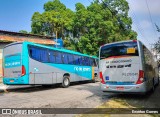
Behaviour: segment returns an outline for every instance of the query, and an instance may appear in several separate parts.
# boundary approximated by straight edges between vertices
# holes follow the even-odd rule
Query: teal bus
[[[69,86],[71,82],[82,81],[94,81],[98,74],[98,58],[94,56],[91,56],[77,52],[65,49],[60,49],[48,46],[33,43],[29,42],[19,42],[15,43],[12,43],[8,45],[5,46],[3,50],[3,83],[7,85],[50,85],[54,84],[61,83],[63,87],[67,87]]]

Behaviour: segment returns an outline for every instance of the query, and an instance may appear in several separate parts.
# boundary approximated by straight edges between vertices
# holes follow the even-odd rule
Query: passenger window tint
[[[67,53],[62,53],[62,61],[64,64],[68,64],[68,60]]]
[[[95,59],[88,57],[76,55],[71,54],[63,52],[53,50],[49,49],[45,48],[47,49],[41,47],[37,47],[29,45],[28,48],[29,46],[29,54],[32,59],[42,62],[46,62],[60,64],[70,64],[74,65],[89,66],[96,66],[96,64]]]
[[[76,55],[74,55],[74,60],[76,65],[79,65],[79,57]]]
[[[56,63],[56,58],[55,51],[51,51],[51,49],[48,54],[49,58],[49,62],[54,63]]]
[[[40,56],[39,52],[36,48],[32,47],[31,46],[29,50],[31,58],[36,59],[34,60],[40,61]]]
[[[90,66],[96,66],[95,60],[92,58],[90,58]]]
[[[85,62],[87,66],[90,66],[90,62],[88,57],[86,57]]]
[[[84,65],[86,65],[85,62],[84,58],[86,58],[82,56],[81,59],[82,65],[86,66]]]
[[[62,64],[62,57],[61,59],[62,53],[57,51],[56,53],[55,51],[56,59],[56,63]]]
[[[83,61],[81,56],[78,57],[79,61],[79,65],[83,65]]]
[[[47,50],[39,48],[34,47],[30,47],[29,51],[30,53],[31,58],[32,58],[38,61],[44,62],[48,62],[48,59]]]
[[[47,50],[42,49],[38,50],[40,51],[40,61],[43,62],[48,62],[48,57]]]
[[[68,63],[70,64],[74,64],[74,60],[73,55],[69,54],[68,55]]]

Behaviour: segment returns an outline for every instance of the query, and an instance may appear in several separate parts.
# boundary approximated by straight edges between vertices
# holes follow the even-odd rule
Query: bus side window
[[[57,52],[53,51],[50,50],[48,56],[49,54],[49,62],[54,63],[56,62],[55,56],[56,58],[55,54],[56,55],[55,53]]]
[[[48,58],[47,49],[40,49],[37,51],[40,51],[40,61],[43,62],[48,62]]]
[[[68,63],[70,64],[74,64],[74,59],[72,54],[68,54]]]
[[[34,58],[35,55],[34,48],[33,48],[29,46],[29,54],[31,58]]]
[[[92,66],[92,60],[93,59],[89,58],[89,66]]]
[[[76,55],[74,55],[74,60],[76,65],[79,65],[79,57]]]
[[[56,51],[56,63],[62,64],[62,54],[61,56],[62,53],[58,51]]]
[[[85,57],[82,57],[82,62],[83,66],[86,66]]]
[[[98,64],[96,59],[94,59],[94,64],[95,68],[97,65]]]
[[[83,65],[86,66],[87,66],[86,59],[86,57],[83,57]]]
[[[40,53],[38,49],[34,47],[30,47],[30,57],[35,60],[40,61]]]
[[[86,66],[87,66],[86,58],[88,57],[83,57],[83,65]]]
[[[91,58],[90,59],[90,66],[96,66],[95,59]]]
[[[29,54],[32,58],[33,55],[33,51],[32,48],[29,48]]]
[[[82,56],[80,56],[78,57],[79,63],[79,65],[83,65],[83,60]]]
[[[67,53],[62,53],[62,61],[64,64],[68,64],[68,60]]]
[[[88,58],[87,56],[85,61],[87,66],[90,66],[90,62],[89,59],[90,61],[89,56]]]
[[[80,64],[79,65],[83,66],[84,65],[83,60],[83,56],[79,56],[79,62]]]
[[[99,67],[99,61],[100,60],[96,59],[96,66]]]

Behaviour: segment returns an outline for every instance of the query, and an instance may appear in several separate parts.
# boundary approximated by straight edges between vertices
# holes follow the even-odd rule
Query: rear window
[[[108,45],[101,47],[100,54],[100,59],[104,59],[109,57],[118,56],[128,55],[131,56],[139,56],[138,51],[138,49],[137,42],[122,42],[124,43],[120,43]]]

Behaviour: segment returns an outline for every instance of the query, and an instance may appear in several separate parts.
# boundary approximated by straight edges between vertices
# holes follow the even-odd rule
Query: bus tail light
[[[139,76],[137,81],[136,84],[140,84],[143,83],[144,79],[144,71],[143,70],[139,70]]]
[[[100,77],[102,85],[103,84],[105,84],[105,81],[104,81],[102,72],[99,72]]]
[[[22,69],[21,76],[24,76],[26,74],[26,70],[24,65],[22,65]]]

